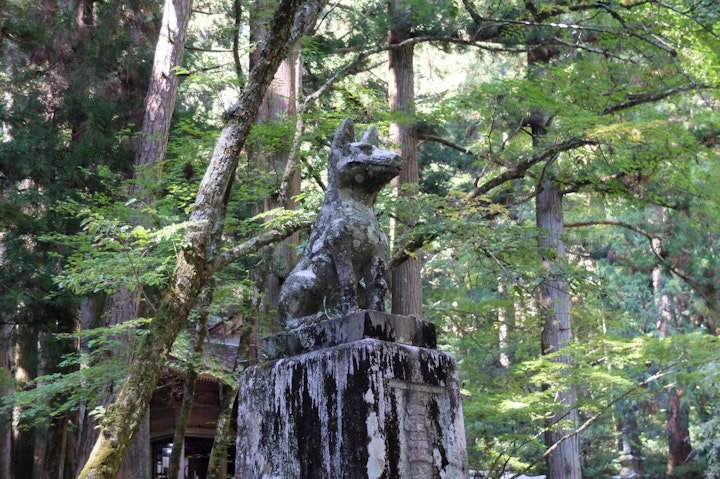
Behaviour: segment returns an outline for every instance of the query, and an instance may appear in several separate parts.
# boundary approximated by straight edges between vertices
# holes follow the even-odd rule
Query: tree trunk
[[[569,344],[572,339],[570,319],[570,296],[567,282],[555,270],[562,266],[566,256],[564,245],[561,238],[564,226],[562,200],[562,194],[556,185],[549,183],[542,183],[536,199],[536,220],[538,229],[540,253],[548,274],[540,285],[540,303],[543,325],[541,344],[543,354],[556,353]],[[547,456],[548,479],[581,479],[579,440],[578,436],[573,434]],[[577,426],[577,411],[575,407],[575,394],[572,389],[559,387],[556,392],[556,400],[562,409],[550,419],[544,442],[548,448],[559,442],[561,438],[574,430]],[[554,360],[569,365],[571,359],[565,355],[560,355]]]
[[[207,330],[208,312],[208,307],[213,295],[213,287],[208,287],[199,303],[200,317],[194,335],[194,346],[192,355],[189,359],[184,380],[184,387],[181,408],[179,417],[176,421],[172,448],[170,458],[169,477],[173,478],[177,477],[181,466],[180,462],[184,447],[186,429],[194,404],[195,394],[198,375],[198,365],[201,360]]]
[[[217,422],[215,435],[209,461],[207,479],[222,479],[226,476],[223,471],[227,465],[227,452],[229,445],[235,441],[235,437],[232,433],[231,424],[234,405],[239,392],[239,382],[235,382],[231,385],[222,383],[220,387],[220,410]],[[234,377],[238,377],[241,371],[240,364],[242,358],[250,356],[250,347],[249,342],[253,328],[244,324],[239,333],[239,345],[233,367]]]
[[[179,78],[175,68],[182,67],[188,28],[192,10],[193,0],[165,0],[161,28],[155,51],[151,76],[144,104],[144,115],[140,140],[137,146],[135,157],[135,182],[131,185],[130,196],[137,196],[145,203],[153,203],[155,198],[154,192],[148,185],[159,174],[155,171],[165,158],[173,112],[176,101]],[[117,479],[150,477],[153,460],[150,442],[149,414],[146,414],[130,451],[121,466]],[[125,291],[125,296],[129,296],[132,309],[121,321],[140,316],[142,286],[138,285],[132,292]]]
[[[414,89],[414,46],[412,44],[399,48],[389,50],[389,69],[388,86],[389,106],[393,120],[390,126],[390,135],[393,146],[398,149],[400,154],[407,162],[394,185],[398,187],[398,194],[402,196],[411,196],[415,194],[411,191],[407,191],[406,186],[415,187],[419,180],[419,170],[417,154],[417,138],[414,125],[415,118]],[[422,302],[421,263],[414,255],[393,269],[391,289],[392,297],[392,313],[403,315],[422,315]],[[409,15],[410,7],[401,0],[390,0],[389,5],[389,12],[391,19],[390,44],[397,44],[411,37],[411,25]],[[396,223],[395,232],[396,237],[402,234],[403,229],[413,227],[414,218],[410,215],[403,215],[398,212],[398,217],[407,224]]]
[[[12,361],[12,334],[13,326],[6,315],[0,315],[0,397],[6,398],[13,392]],[[11,414],[5,413],[0,416],[0,477],[10,478],[12,457],[11,440]]]
[[[508,352],[509,317],[510,315],[508,310],[509,308],[505,306],[500,306],[497,311],[498,329],[498,338],[499,360],[500,365],[504,368],[509,368],[510,364],[510,359]],[[507,295],[505,284],[500,281],[498,283],[498,294],[499,298],[505,299]]]
[[[233,385],[223,384],[219,385],[220,391],[220,410],[217,422],[213,445],[210,455],[206,479],[223,479],[226,475],[228,447],[236,440],[231,427],[233,409],[239,388],[237,384]]]
[[[682,468],[688,461],[692,452],[689,431],[689,409],[685,401],[682,401],[682,392],[673,387],[668,394],[667,413],[667,422],[666,429],[668,441],[668,450],[667,473],[668,477],[684,479],[690,479],[696,476],[691,471],[683,472]]]
[[[258,121],[278,121],[283,117],[295,117],[297,109],[296,101],[299,86],[297,82],[297,72],[299,57],[298,51],[293,49],[287,58],[282,61],[267,93],[260,111],[263,118]],[[295,233],[274,248],[271,262],[272,266],[266,279],[265,286],[265,294],[267,305],[271,308],[275,308],[278,302],[280,288],[284,279],[288,275],[295,263],[295,247],[300,241],[299,233]],[[301,180],[300,172],[296,170],[290,177],[288,195],[288,205],[279,205],[276,193],[266,199],[262,208],[266,211],[282,206],[288,209],[295,209],[296,205],[293,198],[300,193]],[[286,168],[291,147],[292,137],[286,139],[286,147],[281,153],[265,158],[267,168],[275,172],[275,188],[279,189],[284,172]]]
[[[288,204],[282,205],[278,203],[278,195],[289,158],[293,137],[282,138],[283,145],[272,145],[272,151],[260,144],[254,144],[248,147],[248,160],[250,168],[260,170],[269,183],[269,195],[259,204],[255,206],[254,215],[280,207],[296,208],[292,198],[299,194],[301,178],[298,170],[294,171],[289,179]],[[299,51],[293,48],[280,64],[260,106],[256,123],[261,124],[277,123],[297,115],[298,73]],[[261,271],[253,272],[264,298],[258,305],[261,313],[272,311],[277,307],[280,287],[295,263],[295,245],[299,244],[299,234],[295,233],[266,254]],[[267,34],[267,20],[274,7],[275,1],[258,1],[253,12],[251,40],[263,40]],[[251,72],[258,60],[256,51],[250,55],[250,66]],[[282,326],[277,322],[271,326],[276,329]]]
[[[244,145],[265,92],[290,43],[298,39],[308,24],[314,24],[323,2],[310,3],[303,13],[296,16],[301,3],[299,0],[281,0],[271,23],[268,38],[263,44],[261,59],[251,74],[240,100],[229,116],[228,122],[222,131],[199,189],[190,221],[191,226],[188,230],[167,290],[129,367],[127,379],[118,392],[117,398],[106,412],[100,436],[79,479],[92,478],[113,479],[145,413],[160,376],[164,361],[182,325],[186,321],[204,282],[212,235],[222,231],[222,223],[240,151]]]
[[[149,170],[165,158],[171,121],[176,99],[179,77],[174,69],[182,66],[188,26],[192,8],[192,0],[164,0],[162,25],[155,52],[151,77],[146,96],[141,137],[135,155],[135,173],[137,181],[133,186],[131,194],[137,194],[152,202],[152,192],[148,191],[146,182],[154,177]]]
[[[193,367],[189,367],[184,378],[184,383],[183,396],[179,415],[175,421],[175,427],[169,464],[168,477],[173,478],[179,477],[178,475],[182,467],[181,462],[184,453],[185,437],[185,433],[194,403],[194,398],[198,375],[197,370]]]
[[[37,347],[38,333],[35,328],[26,324],[17,324],[16,328],[14,360],[15,369],[14,373],[15,387],[19,390],[24,389],[32,378],[36,378],[37,358]],[[34,468],[33,447],[33,431],[20,428],[19,418],[21,411],[17,408],[13,411],[12,436],[12,466],[15,477],[32,477]]]
[[[79,409],[77,415],[77,432],[74,438],[75,442],[75,449],[76,453],[72,463],[72,468],[73,476],[77,476],[80,471],[82,466],[89,455],[98,433],[95,427],[94,420],[88,413],[86,401],[82,400],[79,405]],[[102,298],[98,297],[86,297],[81,303],[77,327],[77,331],[85,331],[95,327],[99,317],[99,311],[101,307]],[[89,356],[88,342],[87,338],[78,337],[75,347],[80,359],[80,369],[84,369],[90,366],[88,358]]]
[[[691,472],[684,472],[682,468],[690,458],[692,449],[689,433],[689,413],[687,403],[682,399],[683,393],[675,388],[670,388],[667,397],[667,414],[666,431],[668,444],[667,467],[667,477],[686,479],[694,477]],[[656,310],[656,327],[661,339],[673,333],[673,306],[671,297],[664,289],[666,279],[663,274],[663,267],[659,264],[652,271],[651,280],[654,296],[654,303]],[[662,206],[655,206],[655,215],[650,217],[650,222],[660,226],[665,223],[665,213]],[[653,239],[652,249],[662,252],[662,245],[659,239]]]
[[[33,457],[33,466],[32,479],[46,479],[48,476],[48,471],[46,470],[48,438],[50,433],[50,421],[41,423],[34,428]],[[37,366],[36,377],[40,377],[48,374],[48,363],[47,352],[45,351],[46,333],[42,332],[38,333],[37,350]],[[44,384],[40,381],[36,380],[35,388],[42,388]]]
[[[139,479],[150,478],[152,473],[152,455],[150,437],[150,415],[148,411],[143,418],[140,424],[138,431],[135,436],[117,474],[115,479]]]

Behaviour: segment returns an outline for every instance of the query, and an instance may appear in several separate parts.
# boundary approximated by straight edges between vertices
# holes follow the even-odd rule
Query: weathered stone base
[[[236,479],[376,479],[383,478],[462,479],[467,477],[465,439],[455,361],[451,355],[437,350],[369,338],[260,364],[245,371],[241,378],[236,469]]]
[[[324,320],[263,339],[260,344],[263,357],[269,359],[296,355],[307,352],[351,342],[366,338],[371,338],[434,349],[436,345],[436,332],[434,324],[412,317],[395,315],[377,311],[362,310],[340,317]]]

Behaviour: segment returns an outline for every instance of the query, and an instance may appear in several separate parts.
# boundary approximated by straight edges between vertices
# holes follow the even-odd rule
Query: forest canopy
[[[437,325],[442,347],[459,361],[470,468],[498,477],[504,472],[543,474],[552,479],[619,475],[621,453],[636,458],[628,467],[647,478],[720,478],[720,275],[720,95],[720,9],[710,0],[523,1],[445,0],[231,2],[219,0],[30,2],[5,0],[0,7],[0,477],[119,477],[136,477],[145,465],[120,464],[135,440],[149,432],[145,414],[160,377],[169,369],[211,376],[231,394],[240,371],[252,360],[258,339],[278,330],[277,291],[302,249],[326,187],[325,171],[332,134],[344,118],[351,117],[359,131],[376,124],[384,146],[406,156],[409,168],[377,200],[378,217],[391,238],[387,311],[421,316]],[[240,342],[231,366],[213,360],[203,348],[207,333],[223,325]]]

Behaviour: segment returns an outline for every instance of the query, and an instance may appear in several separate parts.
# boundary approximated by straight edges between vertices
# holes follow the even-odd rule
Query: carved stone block
[[[236,479],[378,479],[382,478],[465,479],[467,475],[466,449],[456,365],[452,355],[433,349],[369,338],[363,338],[330,347],[263,363],[248,369],[241,377],[236,468]],[[361,313],[351,320],[364,325],[367,318]]]

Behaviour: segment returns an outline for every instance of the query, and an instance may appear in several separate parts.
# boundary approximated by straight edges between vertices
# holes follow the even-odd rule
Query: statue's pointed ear
[[[379,136],[378,132],[377,127],[373,125],[374,126],[370,126],[363,136],[360,142],[373,145],[377,147],[379,142]]]
[[[338,129],[333,140],[331,147],[333,151],[337,150],[342,152],[342,154],[349,154],[349,146],[354,140],[354,126],[351,118],[346,118],[341,124]]]

